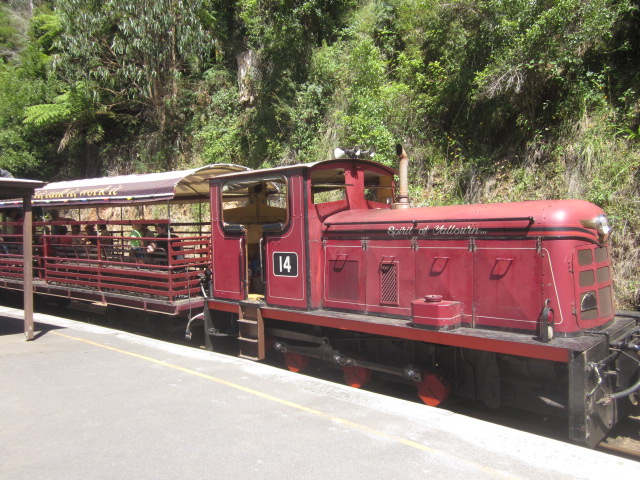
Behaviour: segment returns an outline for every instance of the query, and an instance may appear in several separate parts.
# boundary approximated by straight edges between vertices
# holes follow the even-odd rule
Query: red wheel
[[[287,367],[290,371],[298,373],[304,370],[308,365],[309,361],[309,357],[297,353],[291,352],[284,352],[284,360]]]
[[[444,380],[440,374],[423,371],[421,382],[416,382],[417,392],[419,398],[426,404],[430,406],[437,406],[449,397],[450,387]]]
[[[346,366],[342,368],[345,381],[350,386],[354,388],[360,388],[367,384],[371,380],[372,374],[371,370],[363,367],[355,366]]]

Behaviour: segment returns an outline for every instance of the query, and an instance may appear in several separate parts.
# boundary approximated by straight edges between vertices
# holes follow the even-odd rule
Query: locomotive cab
[[[227,175],[211,180],[212,237],[214,246],[212,292],[214,298],[230,300],[258,299],[269,305],[273,305],[312,310],[322,307],[322,247],[321,236],[323,221],[330,216],[345,210],[389,209],[393,198],[393,180],[394,170],[375,163],[362,160],[331,160],[326,162],[250,172],[245,175]]]

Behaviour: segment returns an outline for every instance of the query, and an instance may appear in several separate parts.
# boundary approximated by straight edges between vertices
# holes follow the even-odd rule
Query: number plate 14
[[[273,273],[275,276],[298,277],[298,255],[294,252],[273,252]]]

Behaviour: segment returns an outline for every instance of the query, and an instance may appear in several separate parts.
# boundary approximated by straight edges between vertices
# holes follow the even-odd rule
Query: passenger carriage
[[[211,247],[208,210],[209,178],[225,173],[245,171],[246,167],[228,164],[216,164],[180,171],[55,182],[35,191],[32,205],[45,214],[56,210],[61,214],[59,219],[42,219],[34,224],[34,292],[64,301],[75,300],[178,316],[184,316],[202,309],[203,303],[197,276],[211,264]],[[3,201],[0,206],[4,213],[0,233],[0,288],[20,291],[23,287],[22,238],[22,223],[7,218],[7,212],[19,206],[18,201]],[[132,231],[142,225],[164,225],[172,230],[174,238],[167,238],[167,248],[147,248],[154,238],[137,239]],[[89,234],[81,229],[89,225],[90,233],[97,230],[99,225],[106,225],[110,235]],[[61,227],[69,228],[80,225],[80,232],[75,235],[59,235]],[[176,219],[176,214],[186,209],[189,218]]]

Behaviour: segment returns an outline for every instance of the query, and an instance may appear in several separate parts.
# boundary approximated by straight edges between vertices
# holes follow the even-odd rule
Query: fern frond
[[[42,104],[30,106],[25,109],[25,117],[23,121],[26,124],[34,125],[40,127],[52,125],[68,120],[71,114],[71,110],[68,104],[62,103],[54,103],[52,104]]]

